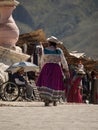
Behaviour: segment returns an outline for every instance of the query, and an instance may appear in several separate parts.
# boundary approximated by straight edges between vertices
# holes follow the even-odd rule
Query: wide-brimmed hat
[[[24,71],[24,69],[25,68],[21,67],[16,71],[19,72]]]
[[[53,36],[52,36],[48,38],[47,39],[48,42],[52,42],[62,44],[62,42],[58,40],[59,39]]]
[[[16,6],[20,3],[16,0],[4,0],[0,1],[0,6],[5,5],[5,6],[10,5],[15,5]]]
[[[80,69],[76,71],[78,72],[76,73],[83,75],[85,74],[85,71],[81,69]]]

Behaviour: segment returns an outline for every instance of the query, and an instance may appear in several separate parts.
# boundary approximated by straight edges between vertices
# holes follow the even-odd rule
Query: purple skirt
[[[62,95],[64,88],[63,78],[62,71],[61,67],[57,64],[55,63],[46,63],[43,67],[38,78],[36,85],[37,86],[40,93],[40,95],[42,99],[46,99],[54,101],[55,100],[57,101]]]

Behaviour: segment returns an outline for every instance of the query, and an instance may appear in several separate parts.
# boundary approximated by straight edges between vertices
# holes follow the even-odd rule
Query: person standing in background
[[[81,60],[80,60],[78,64],[78,70],[80,71],[84,71],[84,66]]]
[[[95,84],[94,86],[96,78],[96,74],[95,70],[92,70],[91,73],[91,85],[90,98],[90,103],[94,103],[94,96]]]
[[[82,97],[82,88],[83,90],[82,77],[84,76],[85,72],[83,71],[77,71],[75,75],[70,79],[70,86],[71,86],[70,90],[68,94],[67,101],[69,102],[78,103],[82,103],[83,102]]]

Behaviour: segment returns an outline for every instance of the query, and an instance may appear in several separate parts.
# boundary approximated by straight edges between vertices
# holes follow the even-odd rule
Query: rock
[[[26,54],[17,52],[8,48],[3,48],[5,47],[0,46],[0,62],[4,63],[6,65],[10,65],[16,62],[23,61],[25,61],[30,58],[30,56]]]
[[[0,63],[0,84],[1,84],[7,81],[8,79],[8,73],[5,72],[5,71],[9,66],[2,63]]]
[[[10,46],[14,46],[18,40],[19,36],[19,30],[12,16],[12,13],[16,6],[15,6],[17,2],[18,5],[17,1],[11,0],[0,0],[0,45],[4,47],[8,47],[9,48]]]

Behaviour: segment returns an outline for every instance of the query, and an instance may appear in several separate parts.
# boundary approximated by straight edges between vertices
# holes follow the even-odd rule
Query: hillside
[[[16,22],[20,30],[20,32],[21,34],[31,32],[38,29],[43,29],[46,34],[47,37],[51,35],[53,35],[57,37],[62,41],[63,41],[65,46],[69,51],[73,50],[77,50],[80,52],[84,52],[89,56],[93,58],[98,60],[98,47],[97,43],[98,39],[97,35],[98,29],[98,0],[41,0],[43,1],[39,0],[34,1],[30,0],[26,1],[22,0],[18,0],[20,1],[20,5],[14,10],[13,15]]]

